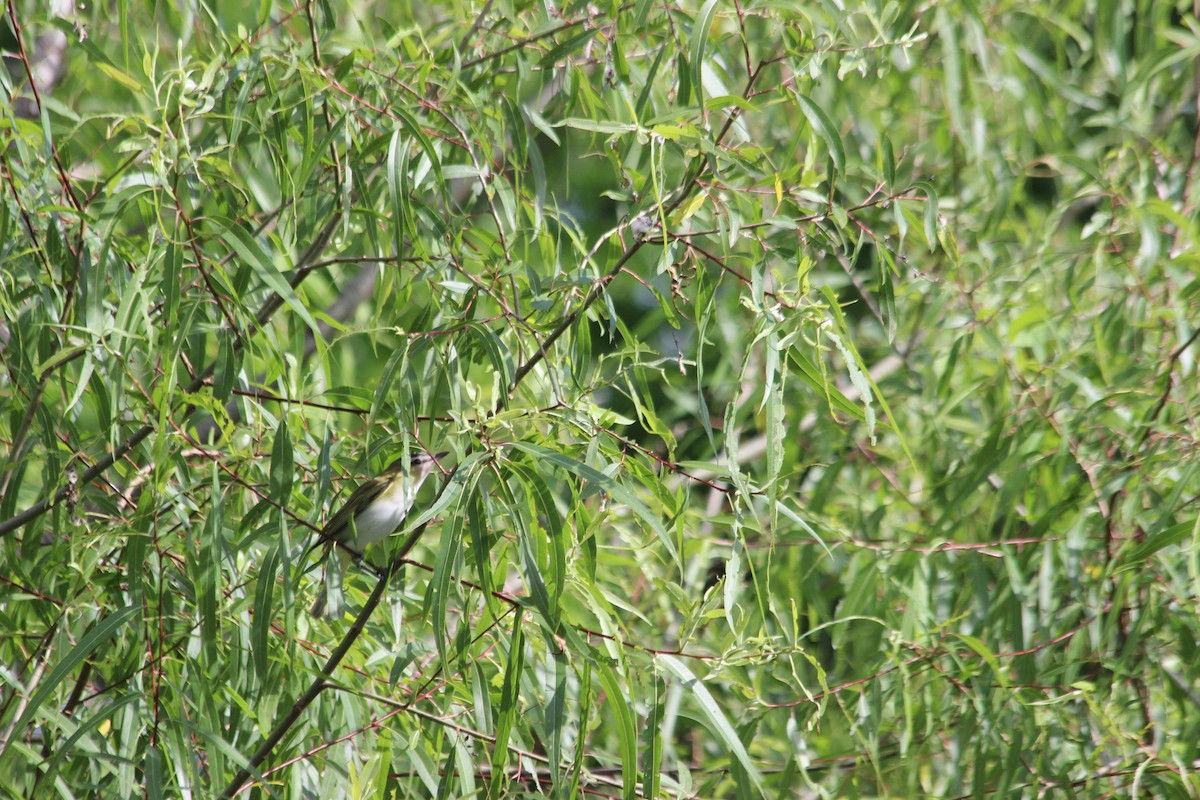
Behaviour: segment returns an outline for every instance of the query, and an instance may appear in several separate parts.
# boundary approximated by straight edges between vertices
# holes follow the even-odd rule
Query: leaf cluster
[[[0,794],[25,797],[185,796],[572,797],[1196,796],[1200,733],[1197,511],[1198,176],[1197,17],[1187,4],[1152,2],[583,3],[304,3],[82,4],[62,18],[38,3],[9,0],[0,34],[8,68],[0,80],[0,450]],[[400,531],[345,576],[356,617],[329,623],[306,616],[318,576],[301,553],[359,480],[413,449],[450,452]]]

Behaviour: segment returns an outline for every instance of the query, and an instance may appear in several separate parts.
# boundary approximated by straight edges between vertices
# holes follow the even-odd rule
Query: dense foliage
[[[226,2],[58,4],[9,0],[4,15],[0,179],[0,793],[42,797],[871,797],[1200,796],[1200,714],[1197,381],[1200,21],[1191,3],[1148,0],[589,3]],[[304,547],[358,481],[415,448],[449,451],[402,531],[346,576],[356,616],[326,623],[306,615],[321,574]]]

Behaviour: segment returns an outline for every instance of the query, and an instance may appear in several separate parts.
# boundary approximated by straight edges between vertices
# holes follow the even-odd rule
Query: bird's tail
[[[310,610],[311,616],[331,620],[341,618],[344,614],[347,606],[343,587],[343,579],[344,569],[350,559],[338,548],[334,549],[337,550],[336,557],[325,559],[325,575],[315,601]]]

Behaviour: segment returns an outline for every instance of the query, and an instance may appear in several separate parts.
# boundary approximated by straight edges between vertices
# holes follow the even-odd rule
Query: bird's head
[[[443,451],[432,455],[423,451],[418,451],[412,454],[398,458],[391,462],[381,474],[380,477],[392,478],[404,473],[411,477],[424,477],[429,474],[441,459],[449,455],[449,451]]]

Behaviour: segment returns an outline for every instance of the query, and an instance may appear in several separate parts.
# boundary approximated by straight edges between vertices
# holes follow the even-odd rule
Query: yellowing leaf
[[[142,87],[133,77],[115,67],[111,64],[100,62],[94,65],[109,77],[128,88],[134,91],[141,91]]]
[[[704,193],[700,193],[686,204],[680,213],[679,222],[685,221],[692,216],[703,206],[706,196]]]

